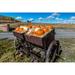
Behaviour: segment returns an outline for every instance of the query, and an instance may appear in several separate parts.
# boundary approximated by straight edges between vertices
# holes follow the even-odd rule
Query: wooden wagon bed
[[[34,50],[33,52],[32,45],[36,47],[38,47],[44,50],[39,50],[41,51],[39,53],[42,51],[44,52],[43,60],[44,59],[43,61],[47,61],[46,62],[50,61],[54,61],[55,57],[58,56],[59,56],[60,52],[60,45],[59,41],[56,41],[55,38],[55,29],[51,29],[53,30],[50,30],[45,34],[41,36],[29,35],[26,33],[20,33],[14,32],[13,31],[14,37],[15,35],[19,42],[20,39],[21,43],[19,43],[18,47],[19,45],[19,49],[24,50],[22,49],[27,49],[27,53],[28,55],[33,53],[33,55],[34,53],[37,57],[38,53],[37,54],[38,50],[37,50],[35,54]],[[39,57],[42,59],[41,56]],[[18,49],[18,48],[17,47],[17,49]]]

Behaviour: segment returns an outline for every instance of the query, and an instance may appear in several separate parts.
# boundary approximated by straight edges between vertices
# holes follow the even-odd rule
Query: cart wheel
[[[51,59],[50,62],[54,62],[57,56],[57,53],[56,49],[55,49]]]
[[[54,46],[54,53],[53,51],[51,62],[55,62],[59,57],[62,51],[61,49],[60,42],[57,40]]]
[[[55,43],[55,39],[53,42],[52,40],[52,44],[51,42],[46,53],[46,57],[45,60],[46,62],[50,62],[52,58],[52,56],[53,46]]]
[[[46,60],[45,58],[46,62],[55,62],[58,57],[62,51],[60,46],[60,42],[55,40],[51,43],[50,43],[49,47],[46,53]]]

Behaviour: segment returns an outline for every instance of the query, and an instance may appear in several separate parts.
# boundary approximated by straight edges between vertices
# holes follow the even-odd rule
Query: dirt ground
[[[60,38],[59,40],[61,45],[62,51],[62,52],[59,59],[58,58],[58,62],[75,62],[75,38]]]

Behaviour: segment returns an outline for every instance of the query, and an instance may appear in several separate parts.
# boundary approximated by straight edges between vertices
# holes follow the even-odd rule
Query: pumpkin
[[[19,27],[18,26],[15,30],[15,32],[19,31]]]
[[[33,25],[32,28],[40,28],[40,26]]]
[[[25,30],[23,28],[19,28],[19,32],[21,32]]]
[[[19,27],[24,29],[24,31],[26,31],[28,30],[28,27],[26,26],[21,26]]]
[[[54,27],[51,25],[47,25],[48,30],[49,29],[53,29]]]
[[[45,28],[47,26],[41,25],[40,24],[40,28]]]
[[[28,28],[32,28],[32,25],[28,25]]]
[[[47,28],[43,28],[44,33],[45,32],[48,32],[49,29]]]
[[[25,30],[22,28],[17,27],[15,30],[15,32],[21,32]]]
[[[34,31],[34,35],[35,34],[39,36],[44,34],[44,31],[42,29],[38,29],[40,30]]]
[[[48,32],[49,29],[44,25],[39,26],[41,27],[41,28],[44,32]]]

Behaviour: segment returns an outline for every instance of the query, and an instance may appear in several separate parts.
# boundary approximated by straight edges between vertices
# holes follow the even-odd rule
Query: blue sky
[[[18,12],[20,13],[0,13],[0,15],[13,17],[14,18],[18,20],[20,20],[26,22],[28,20],[33,22],[42,23],[60,23],[64,24],[62,23],[67,24],[68,23],[75,24],[75,13],[53,13],[55,12],[51,13],[22,13]]]

